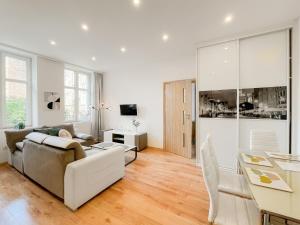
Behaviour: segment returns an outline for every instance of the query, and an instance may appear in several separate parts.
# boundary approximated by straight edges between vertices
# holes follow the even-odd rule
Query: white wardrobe
[[[270,129],[276,131],[281,151],[287,153],[289,152],[289,98],[290,100],[289,91],[289,29],[288,29],[263,34],[240,38],[207,46],[202,46],[197,49],[197,86],[198,96],[197,105],[198,113],[197,129],[198,143],[197,148],[198,150],[208,134],[212,135],[212,139],[220,166],[226,169],[232,170],[236,168],[236,159],[240,148],[249,151],[250,129]],[[239,89],[274,87],[283,87],[287,86],[287,119],[249,119],[240,117],[239,110]],[[204,118],[199,116],[199,92],[204,91],[227,90],[230,89],[237,89],[237,114],[236,118]]]

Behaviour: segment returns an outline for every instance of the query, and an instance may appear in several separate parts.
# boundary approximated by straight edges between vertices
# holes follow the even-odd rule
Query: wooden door
[[[193,128],[192,121],[192,86],[195,80],[183,80],[181,81],[176,81],[168,82],[164,83],[164,148],[165,150],[179,155],[188,158],[193,158],[192,133]]]

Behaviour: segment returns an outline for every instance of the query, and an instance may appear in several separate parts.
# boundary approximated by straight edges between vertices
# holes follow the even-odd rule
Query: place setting
[[[255,185],[256,185],[269,188],[288,192],[293,192],[293,191],[290,187],[279,174],[273,171],[272,171],[261,169],[246,167],[245,166],[245,170],[251,183]],[[251,154],[241,153],[242,158],[245,163],[265,167],[273,167],[272,163],[269,161],[267,157],[254,155]],[[280,161],[274,160],[277,165],[283,170],[293,169],[289,162]],[[272,157],[268,155],[271,155],[266,154],[270,157]],[[278,156],[279,158],[279,155],[275,155]]]

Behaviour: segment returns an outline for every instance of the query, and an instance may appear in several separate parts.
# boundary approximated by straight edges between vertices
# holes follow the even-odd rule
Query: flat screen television
[[[135,104],[125,104],[127,105],[123,104],[125,105],[120,105],[120,112],[122,116],[137,116],[137,105]]]

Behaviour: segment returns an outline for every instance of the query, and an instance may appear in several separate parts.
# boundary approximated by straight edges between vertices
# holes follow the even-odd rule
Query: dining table
[[[277,162],[289,162],[289,160],[277,159],[271,157],[262,151],[253,152],[249,153],[249,151],[240,150],[238,158],[238,172],[243,175],[248,185],[252,197],[261,213],[262,223],[264,225],[278,225],[282,224],[289,225],[300,225],[300,172],[290,171],[284,170],[279,166]],[[277,173],[286,183],[290,187],[291,191],[286,191],[275,189],[269,187],[265,187],[252,183],[247,172],[247,168],[262,170],[273,172]],[[256,156],[262,156],[266,158],[271,164],[271,166],[265,166],[257,165],[246,163],[243,157],[243,152]]]

